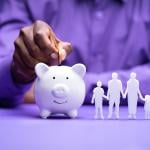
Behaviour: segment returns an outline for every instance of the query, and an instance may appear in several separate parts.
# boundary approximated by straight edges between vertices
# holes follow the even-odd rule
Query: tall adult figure
[[[128,118],[131,119],[136,119],[136,115],[137,107],[138,95],[142,100],[142,95],[139,88],[139,82],[136,78],[136,73],[132,72],[130,75],[130,78],[127,82],[127,86],[124,97],[126,97],[127,95],[128,101]]]
[[[112,79],[108,81],[108,89],[107,96],[109,100],[109,111],[108,118],[110,119],[112,117],[113,107],[115,103],[115,113],[116,119],[119,119],[119,113],[120,97],[120,93],[121,93],[123,97],[123,93],[122,84],[121,80],[118,79],[118,74],[115,72],[113,72],[112,75]]]

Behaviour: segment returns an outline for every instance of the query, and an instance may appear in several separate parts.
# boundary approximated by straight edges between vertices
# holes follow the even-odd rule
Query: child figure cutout
[[[123,97],[123,92],[122,85],[121,81],[118,79],[118,75],[115,71],[113,74],[112,72],[112,78],[109,82],[108,80],[108,88],[107,97],[109,101],[109,110],[108,119],[109,119],[112,117],[113,107],[115,103],[115,113],[116,119],[119,119],[119,113],[120,97],[120,93],[121,93]]]
[[[144,108],[145,115],[145,119],[150,119],[150,95],[146,95],[145,98],[142,98],[143,101],[145,101]]]
[[[92,104],[95,103],[95,117],[93,118],[98,119],[100,119],[98,118],[104,119],[103,112],[103,98],[107,98],[106,99],[108,98],[104,95],[104,91],[102,87],[100,86],[102,86],[102,82],[100,81],[97,82],[97,86],[95,89],[94,87],[93,94],[91,102]]]
[[[136,73],[132,72],[130,75],[130,78],[127,82],[127,86],[124,96],[125,99],[127,95],[128,99],[128,118],[131,119],[136,119],[137,104],[138,98],[138,94],[141,99],[142,97],[139,87],[139,82],[136,78]]]

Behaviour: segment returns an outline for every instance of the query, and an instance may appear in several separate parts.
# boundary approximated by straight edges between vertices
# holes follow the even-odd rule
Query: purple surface
[[[0,149],[7,150],[19,150],[17,149],[26,150],[49,150],[62,149],[66,150],[79,149],[85,149],[102,150],[106,149],[113,150],[150,150],[150,142],[149,138],[150,132],[150,121],[142,119],[144,115],[143,111],[143,107],[138,107],[137,120],[127,120],[127,107],[121,107],[120,111],[121,120],[114,120],[116,119],[108,120],[93,120],[94,110],[94,106],[84,106],[80,109],[78,118],[73,120],[69,119],[65,117],[53,117],[47,120],[40,119],[38,115],[39,111],[36,105],[22,105],[15,109],[0,109]],[[105,106],[104,111],[106,117],[108,109]]]

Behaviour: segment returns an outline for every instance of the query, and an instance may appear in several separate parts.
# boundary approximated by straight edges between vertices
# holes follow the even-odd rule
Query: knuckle
[[[65,52],[66,50],[67,54],[70,54],[72,51],[72,45],[70,43],[66,43],[65,47],[64,45]]]
[[[71,52],[72,50],[73,49],[71,44],[69,45],[68,46],[68,51]]]
[[[70,52],[72,49],[72,45],[70,43],[67,45],[67,48]]]
[[[14,42],[15,47],[18,47],[20,44],[20,38],[17,38]]]
[[[27,27],[23,27],[22,29],[21,27],[20,34],[21,35],[26,35]]]
[[[38,30],[35,34],[35,38],[37,39],[41,39],[44,35],[44,33],[41,29],[39,32]]]
[[[40,20],[36,20],[35,22],[35,26],[36,25],[43,23],[44,22]]]
[[[41,27],[39,26],[48,27],[50,26],[45,22],[41,20],[37,20],[34,22],[34,26]]]
[[[18,57],[18,52],[17,54],[16,50],[13,56],[13,59],[14,63],[19,63],[21,61],[19,55]]]
[[[17,56],[16,51],[13,55],[13,60],[16,61],[17,60]]]

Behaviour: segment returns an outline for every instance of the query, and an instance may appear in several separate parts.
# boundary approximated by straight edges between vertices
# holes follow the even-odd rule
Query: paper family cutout
[[[115,115],[116,119],[119,119],[119,110],[121,94],[124,99],[127,98],[128,104],[128,118],[131,119],[136,119],[137,106],[138,98],[139,98],[145,102],[144,106],[145,118],[146,119],[150,119],[150,95],[145,95],[147,96],[143,97],[140,91],[139,85],[139,81],[136,78],[136,73],[132,72],[128,81],[127,82],[127,86],[124,94],[121,80],[118,79],[118,74],[115,72],[113,72],[112,75],[112,79],[108,81],[108,87],[107,96],[104,95],[104,91],[102,87],[102,82],[100,81],[97,82],[97,87],[93,89],[93,94],[91,102],[92,104],[95,103],[95,114],[94,118],[97,119],[104,119],[103,110],[103,98],[104,98],[109,101],[109,106],[108,119],[112,118],[113,108],[115,105]]]

